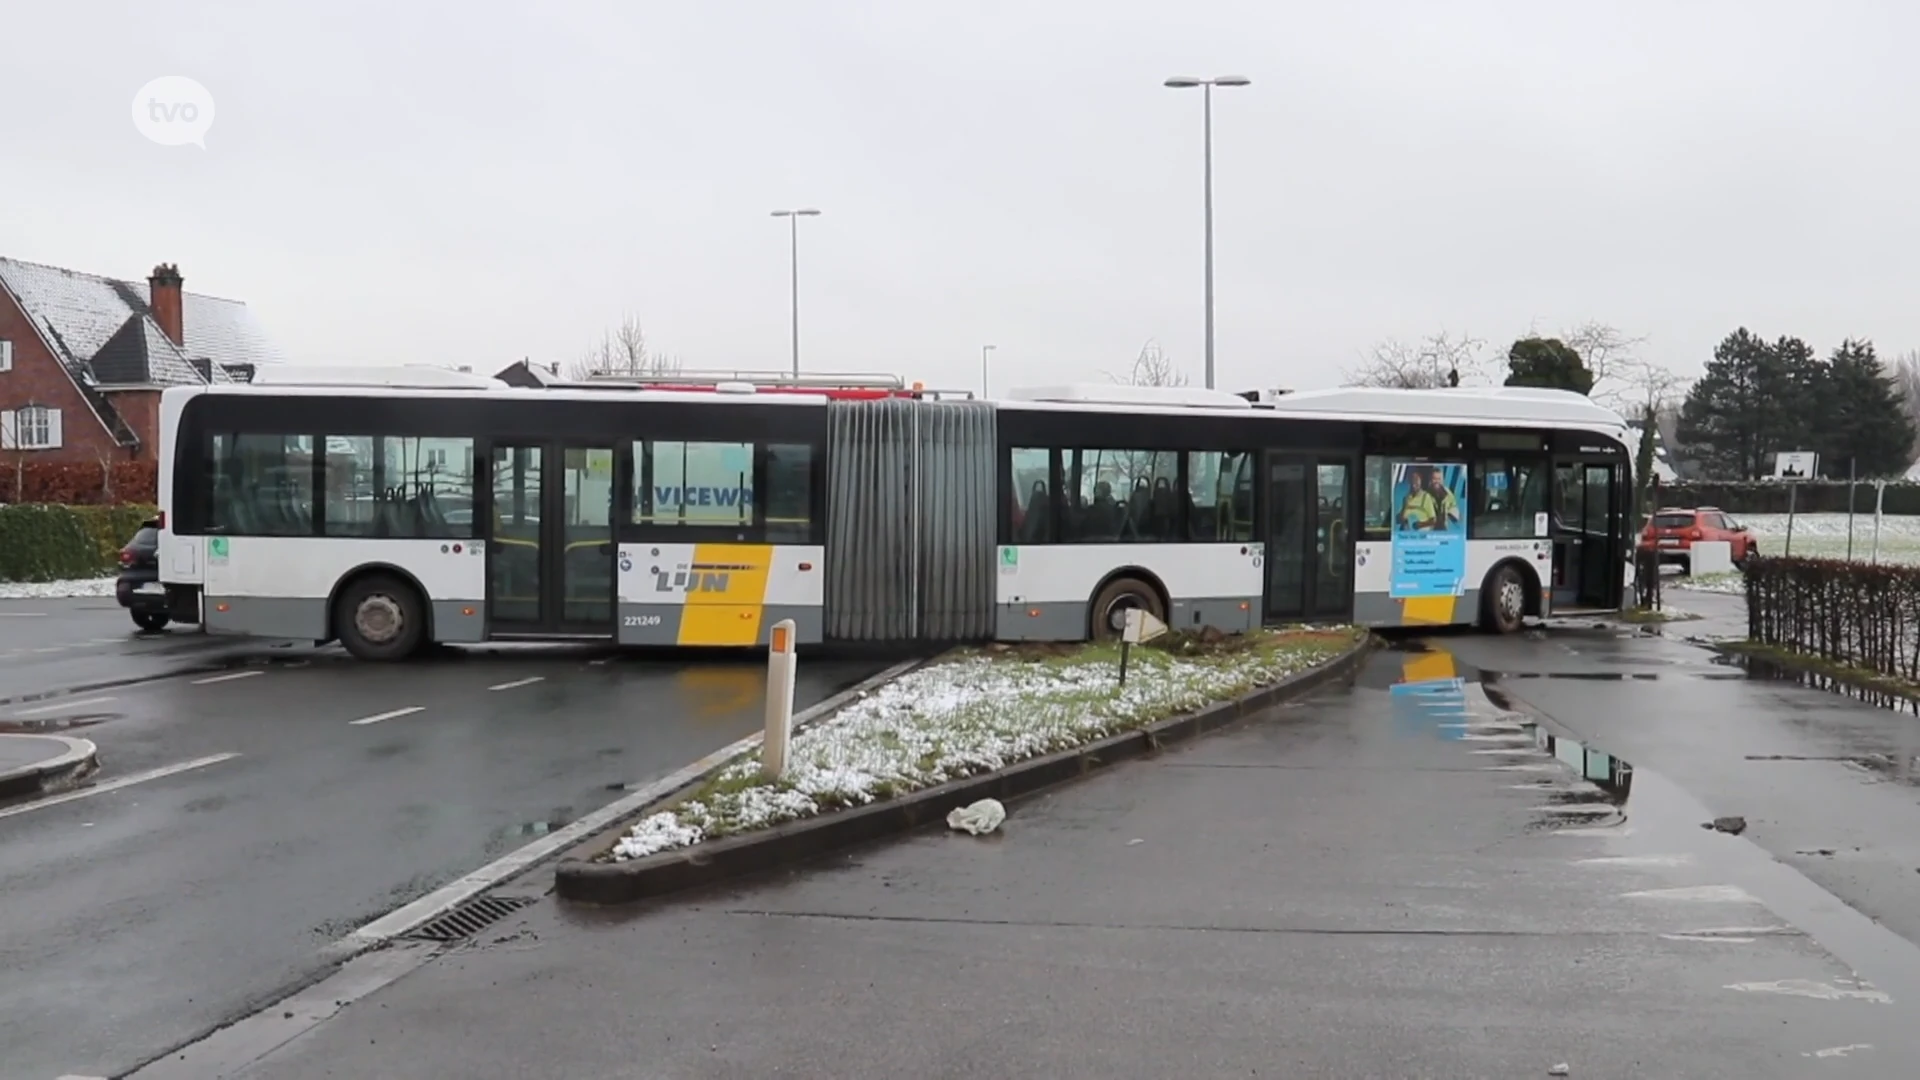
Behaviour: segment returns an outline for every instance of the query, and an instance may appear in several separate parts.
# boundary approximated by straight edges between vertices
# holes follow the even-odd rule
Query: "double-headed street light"
[[[1165,80],[1165,87],[1180,89],[1198,87],[1203,89],[1204,137],[1205,290],[1205,386],[1211,390],[1215,385],[1213,250],[1213,232],[1211,104],[1211,90],[1216,87],[1234,87],[1250,85],[1250,79],[1244,76],[1228,75],[1205,79],[1190,77],[1172,77]]]
[[[791,238],[792,314],[792,374],[797,379],[800,373],[797,229],[797,223],[800,217],[820,216],[821,211],[816,208],[776,210],[770,216],[789,219]]]

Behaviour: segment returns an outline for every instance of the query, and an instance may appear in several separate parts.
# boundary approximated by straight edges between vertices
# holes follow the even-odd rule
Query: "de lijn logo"
[[[148,140],[164,146],[194,145],[204,150],[206,134],[215,120],[215,103],[207,89],[194,79],[178,75],[158,77],[145,85],[134,95],[131,111],[134,127]]]

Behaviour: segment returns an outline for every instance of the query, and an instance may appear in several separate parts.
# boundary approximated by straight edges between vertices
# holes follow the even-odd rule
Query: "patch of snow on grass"
[[[106,576],[98,578],[50,581],[46,582],[0,582],[0,599],[41,599],[115,596],[115,576]]]
[[[787,776],[775,783],[762,780],[757,750],[729,764],[693,799],[639,821],[611,852],[616,861],[633,859],[844,807],[858,806],[1077,746],[1223,700],[1298,672],[1342,652],[1352,639],[1344,632],[1290,640],[1282,634],[1236,649],[1182,656],[1155,648],[1135,648],[1124,688],[1117,685],[1117,648],[1091,646],[1073,654],[1031,660],[1017,652],[978,652],[911,672],[800,732],[791,741]]]
[[[1846,559],[1848,552],[1848,515],[1841,513],[1796,514],[1793,519],[1792,553],[1797,556]],[[1887,563],[1920,564],[1920,515],[1885,515],[1881,519],[1879,537],[1879,561]],[[1760,550],[1767,555],[1786,554],[1787,514],[1734,515],[1751,528],[1760,540]],[[1872,556],[1874,541],[1874,522],[1871,512],[1852,517],[1852,553],[1855,561],[1868,561]]]
[[[1726,573],[1705,575],[1698,577],[1680,578],[1667,587],[1707,592],[1744,595],[1746,590],[1744,575],[1737,571]]]

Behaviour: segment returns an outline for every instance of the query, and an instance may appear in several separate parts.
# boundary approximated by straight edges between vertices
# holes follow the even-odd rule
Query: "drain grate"
[[[465,939],[514,912],[537,902],[537,898],[519,897],[482,897],[462,904],[402,935],[404,939],[449,943]]]

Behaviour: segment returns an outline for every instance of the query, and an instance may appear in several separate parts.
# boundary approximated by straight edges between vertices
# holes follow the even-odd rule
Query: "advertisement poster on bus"
[[[1462,595],[1465,587],[1467,538],[1467,468],[1465,464],[1413,462],[1395,464],[1392,504],[1395,508],[1391,545],[1390,597],[1401,598]]]

